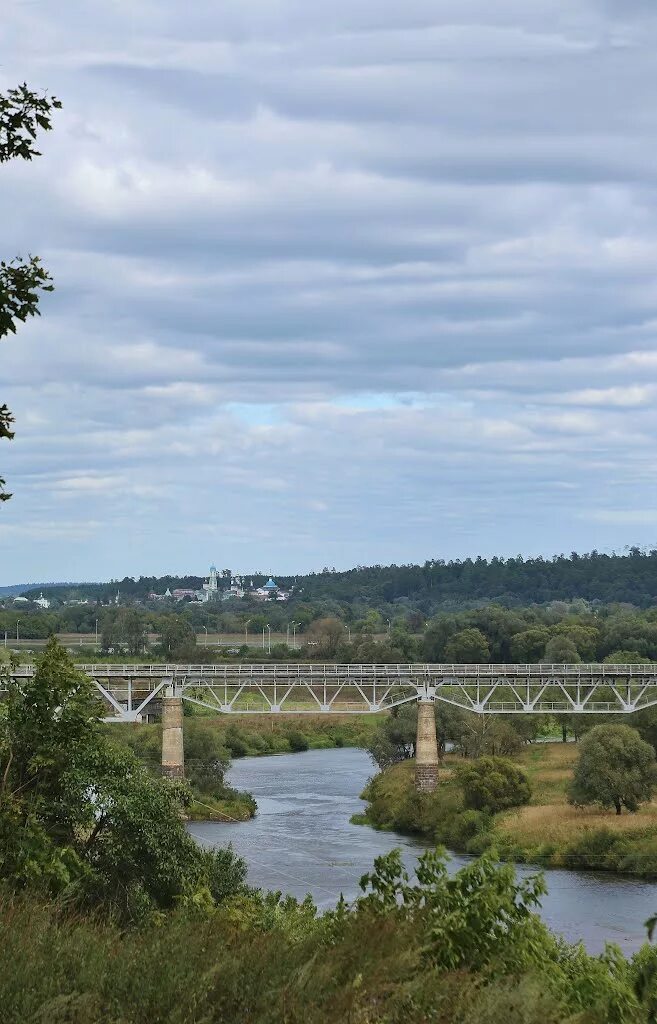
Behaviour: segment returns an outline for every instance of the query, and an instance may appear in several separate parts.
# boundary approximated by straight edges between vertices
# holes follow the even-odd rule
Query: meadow
[[[395,829],[428,837],[455,850],[477,854],[493,849],[501,859],[544,866],[604,870],[648,878],[657,878],[657,800],[644,804],[637,813],[620,815],[594,807],[576,808],[568,803],[566,790],[578,755],[578,745],[574,743],[537,743],[526,746],[514,760],[526,771],[532,787],[530,804],[492,815],[465,809],[454,771],[463,760],[455,755],[446,755],[436,793],[417,794],[414,784],[414,760],[405,761],[379,774],[368,785],[362,795],[367,804],[366,811],[355,820],[381,828]]]

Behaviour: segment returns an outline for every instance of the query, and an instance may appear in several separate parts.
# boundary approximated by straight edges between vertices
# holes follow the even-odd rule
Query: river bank
[[[575,744],[536,744],[526,748],[516,760],[525,770],[531,782],[533,795],[529,805],[492,815],[464,809],[461,792],[451,772],[451,765],[458,763],[458,758],[446,758],[437,790],[432,794],[417,794],[414,784],[414,761],[405,761],[372,778],[361,796],[368,803],[365,812],[356,816],[355,821],[383,830],[390,829],[432,840],[460,852],[479,854],[493,848],[500,859],[548,867],[605,871],[647,879],[657,879],[657,803],[645,804],[637,813],[618,816],[613,812],[590,808],[574,808],[567,803],[566,790],[578,752]]]

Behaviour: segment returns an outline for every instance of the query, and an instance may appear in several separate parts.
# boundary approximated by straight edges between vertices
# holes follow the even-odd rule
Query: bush
[[[309,750],[309,743],[304,734],[297,730],[293,730],[288,735],[288,741],[292,752],[301,752]]]
[[[224,740],[226,746],[232,756],[236,758],[247,756],[249,752],[249,747],[243,734],[236,726],[231,724],[226,732]]]
[[[455,817],[450,833],[450,838],[445,840],[457,849],[464,849],[471,840],[490,829],[490,816],[483,811],[470,809],[462,812]]]
[[[504,758],[489,756],[484,756],[465,766],[460,767],[457,771],[457,780],[463,792],[464,803],[467,808],[493,813],[528,803],[531,797],[531,789],[527,776],[516,764]]]

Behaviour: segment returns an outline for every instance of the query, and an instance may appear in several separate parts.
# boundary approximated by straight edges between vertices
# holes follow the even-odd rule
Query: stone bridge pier
[[[177,695],[173,684],[168,684],[165,688],[161,703],[162,707],[162,772],[164,776],[173,779],[179,779],[184,778],[184,753],[182,697]]]
[[[435,720],[434,699],[420,698],[418,702],[418,709],[417,730],[415,751],[416,761],[415,783],[417,791],[427,793],[435,790],[437,784],[439,763]]]

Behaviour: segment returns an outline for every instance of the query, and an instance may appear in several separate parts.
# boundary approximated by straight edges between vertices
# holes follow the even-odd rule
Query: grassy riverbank
[[[566,790],[578,753],[577,744],[531,744],[516,760],[526,771],[532,785],[532,798],[529,805],[492,815],[483,812],[464,809],[461,791],[453,776],[453,767],[460,759],[447,757],[435,794],[418,794],[414,787],[414,761],[403,762],[376,776],[368,785],[361,796],[367,803],[366,812],[354,819],[377,827],[426,836],[455,850],[477,854],[493,848],[503,860],[554,867],[606,870],[647,878],[657,878],[657,801],[646,805],[635,814],[575,808],[567,803]]]
[[[309,749],[326,749],[346,747],[366,747],[378,724],[376,716],[364,714],[318,714],[306,713],[281,716],[267,714],[229,718],[225,716],[207,717],[202,720],[214,728],[222,745],[228,749],[232,757],[253,756],[300,752]]]

